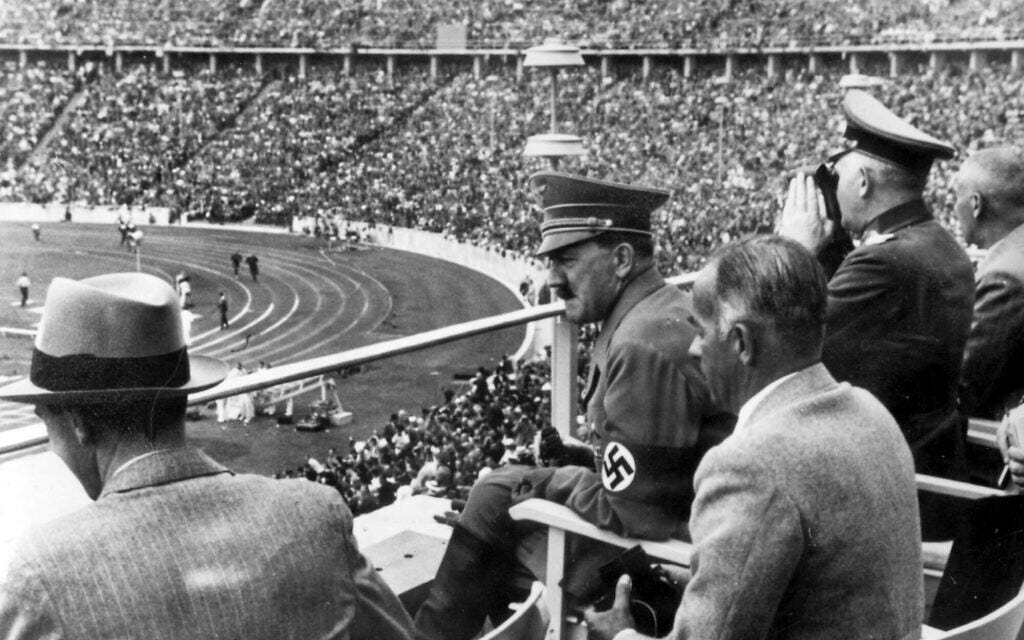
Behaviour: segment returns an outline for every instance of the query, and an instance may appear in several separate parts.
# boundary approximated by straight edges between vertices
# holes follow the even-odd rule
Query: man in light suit
[[[720,250],[699,275],[694,288],[695,321],[700,329],[690,351],[699,359],[715,402],[739,415],[734,433],[706,454],[695,475],[696,495],[689,524],[693,542],[692,575],[678,609],[671,638],[818,639],[861,637],[899,639],[919,638],[923,609],[920,537],[912,455],[894,418],[870,393],[845,383],[837,383],[821,363],[826,307],[826,277],[814,258],[795,242],[772,235],[739,241]],[[623,640],[642,637],[630,628],[628,577],[618,583],[615,603],[609,611],[587,613],[591,638]]]
[[[186,396],[222,382],[228,369],[222,361],[187,354],[175,292],[161,279],[145,274],[123,272],[74,281],[57,277],[50,287],[28,379],[0,388],[0,399],[32,403],[46,425],[52,450],[66,463],[95,504],[33,530],[16,548],[11,566],[0,585],[0,638],[137,638],[149,640],[188,638],[241,638],[274,640],[282,638],[408,638],[412,622],[398,601],[359,552],[353,539],[351,515],[335,490],[305,481],[282,481],[231,472],[185,441]]]
[[[967,415],[999,420],[1024,398],[1024,296],[1024,150],[1016,147],[999,147],[978,151],[965,161],[955,179],[956,200],[954,207],[966,241],[988,251],[986,258],[979,264],[975,277],[974,315],[965,353],[960,385],[960,404]]]

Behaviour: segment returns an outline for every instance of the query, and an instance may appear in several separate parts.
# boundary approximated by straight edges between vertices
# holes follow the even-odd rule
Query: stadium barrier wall
[[[45,204],[27,203],[0,203],[0,219],[21,221],[34,223],[57,222],[64,222],[66,214],[70,210],[72,222],[111,224],[116,224],[121,213],[129,210],[114,206],[93,206],[78,204],[49,203]],[[169,218],[169,209],[165,207],[149,207],[142,209],[130,209],[132,221],[141,226],[150,224],[167,225]]]
[[[487,275],[504,285],[525,304],[533,304],[520,294],[519,286],[527,277],[532,281],[534,288],[539,287],[546,277],[546,273],[541,264],[533,260],[523,260],[507,255],[503,256],[496,250],[457,241],[438,233],[406,228],[386,228],[378,227],[368,231],[367,241],[381,246],[415,253],[452,262]],[[513,359],[529,359],[544,352],[544,347],[551,344],[552,339],[549,323],[535,322],[527,325],[527,336],[519,350],[513,355]]]

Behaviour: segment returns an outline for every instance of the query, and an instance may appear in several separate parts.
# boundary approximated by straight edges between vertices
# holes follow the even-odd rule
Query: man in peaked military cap
[[[851,89],[842,104],[847,123],[845,135],[853,144],[848,150],[831,157],[818,176],[819,191],[809,175],[793,179],[779,225],[779,232],[795,239],[820,256],[830,238],[834,222],[825,211],[831,204],[838,207],[842,227],[861,242],[859,247],[846,254],[829,281],[826,335],[823,362],[836,378],[871,391],[896,418],[913,452],[917,472],[957,477],[963,473],[963,441],[956,405],[957,384],[972,312],[973,272],[965,251],[933,217],[921,198],[933,160],[952,158],[955,149],[908,124],[867,93]]]
[[[583,398],[587,408],[587,420],[596,437],[592,447],[562,443],[550,426],[544,433],[540,457],[555,460],[556,466],[536,469],[508,465],[478,480],[457,523],[429,596],[415,618],[418,638],[468,639],[477,634],[488,612],[497,611],[515,594],[504,593],[512,575],[527,569],[536,576],[543,571],[542,544],[537,535],[510,520],[507,509],[516,501],[536,496],[564,504],[590,522],[621,534],[656,539],[687,536],[686,523],[693,495],[692,476],[703,451],[726,436],[732,425],[732,417],[714,413],[705,381],[687,352],[694,335],[690,297],[664,281],[654,267],[650,216],[669,196],[668,192],[544,171],[531,177],[530,186],[543,208],[542,242],[537,254],[549,258],[548,286],[565,303],[567,319],[579,323],[601,322]],[[605,549],[576,549],[566,590],[577,595],[586,590],[577,578],[596,576],[598,567],[609,559]]]

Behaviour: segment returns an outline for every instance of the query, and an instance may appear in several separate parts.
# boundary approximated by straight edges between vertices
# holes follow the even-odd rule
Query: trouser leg
[[[523,475],[523,468],[505,467],[489,474],[476,483],[450,539],[442,562],[426,600],[415,616],[415,635],[418,640],[469,640],[477,634],[488,616],[499,619],[506,615],[515,563],[512,553],[517,540],[516,528],[508,514],[512,489]]]

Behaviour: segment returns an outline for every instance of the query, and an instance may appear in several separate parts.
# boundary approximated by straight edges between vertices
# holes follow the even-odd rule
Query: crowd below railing
[[[439,25],[463,24],[469,47],[526,48],[554,35],[594,49],[683,48],[709,49],[912,42],[1018,39],[1024,32],[1024,10],[1016,0],[983,1],[915,0],[903,3],[773,0],[722,3],[709,0],[632,0],[565,2],[546,0],[527,4],[512,0],[421,2],[398,0],[328,2],[324,0],[219,0],[213,3],[190,0],[83,2],[46,0],[28,3],[10,3],[0,10],[0,41],[41,46],[57,44],[295,47],[326,49],[357,47],[433,48]]]

